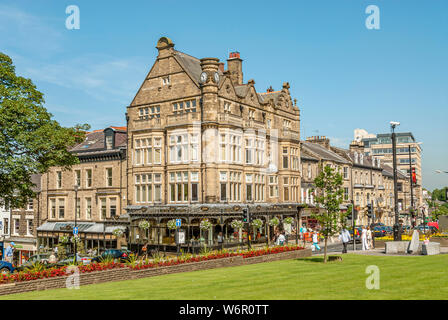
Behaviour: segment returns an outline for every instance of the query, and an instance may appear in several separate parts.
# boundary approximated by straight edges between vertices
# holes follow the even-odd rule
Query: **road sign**
[[[181,219],[176,219],[176,227],[181,227]]]
[[[179,230],[177,234],[176,240],[177,240],[176,242],[178,245],[183,244],[185,244],[185,231],[183,230]]]
[[[74,227],[73,230],[73,235],[76,235],[74,236],[78,235],[78,227]]]

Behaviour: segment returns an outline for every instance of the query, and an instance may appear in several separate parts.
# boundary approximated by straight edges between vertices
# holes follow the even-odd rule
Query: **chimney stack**
[[[227,61],[228,70],[230,75],[231,82],[235,85],[239,85],[243,84],[242,60],[240,57],[240,53],[238,52],[232,52],[229,54],[229,58]]]
[[[224,69],[224,64],[225,63],[221,62],[219,64],[219,69],[223,74],[225,70]]]

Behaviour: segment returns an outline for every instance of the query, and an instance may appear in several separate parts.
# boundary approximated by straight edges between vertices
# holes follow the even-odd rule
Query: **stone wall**
[[[311,249],[305,249],[299,250],[248,258],[244,259],[242,256],[238,256],[220,259],[191,263],[182,264],[166,267],[151,268],[142,270],[132,270],[128,268],[124,268],[80,274],[80,286],[113,281],[119,281],[157,276],[167,274],[218,268],[246,265],[258,263],[307,257],[311,256]],[[3,295],[33,291],[62,288],[66,288],[66,284],[67,276],[61,277],[44,279],[0,285],[0,295]]]

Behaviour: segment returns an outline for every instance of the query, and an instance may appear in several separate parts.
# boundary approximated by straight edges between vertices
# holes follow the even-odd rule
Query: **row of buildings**
[[[80,237],[87,248],[137,247],[145,243],[165,247],[173,245],[173,234],[166,223],[173,218],[181,219],[187,238],[186,247],[200,239],[212,242],[218,232],[222,232],[228,241],[235,239],[235,230],[229,225],[232,220],[241,219],[245,208],[265,222],[264,227],[254,231],[254,238],[270,239],[273,231],[266,222],[273,217],[297,217],[300,209],[302,223],[314,224],[310,216],[315,207],[313,195],[314,179],[324,165],[334,166],[344,177],[344,211],[352,202],[359,211],[357,225],[375,222],[392,223],[393,205],[393,169],[387,161],[376,156],[361,139],[355,140],[347,149],[335,148],[326,137],[312,137],[302,141],[300,137],[300,113],[296,100],[291,97],[288,83],[283,84],[281,90],[275,91],[271,88],[264,92],[256,92],[254,79],[243,82],[242,60],[238,52],[231,53],[226,66],[216,58],[198,59],[175,49],[171,39],[162,36],[157,43],[158,56],[126,112],[126,127],[108,127],[88,133],[84,142],[70,150],[81,160],[69,170],[56,167],[36,178],[36,198],[20,214],[8,208],[3,214],[3,241],[6,246],[12,241],[23,248],[23,254],[27,256],[38,249],[55,247],[61,236],[71,234],[76,216]],[[399,172],[399,206],[401,214],[406,218],[410,204],[409,198],[410,180],[405,172]],[[211,231],[204,234],[200,228],[200,222],[207,217],[214,226]],[[375,214],[370,221],[366,213],[367,204],[373,204]],[[149,229],[142,228],[139,223],[144,220],[150,223]],[[416,204],[422,198],[415,192]]]

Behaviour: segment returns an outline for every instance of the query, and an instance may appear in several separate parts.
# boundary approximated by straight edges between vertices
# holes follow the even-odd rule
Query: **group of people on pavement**
[[[362,226],[361,235],[362,251],[369,250],[369,249],[374,248],[374,238],[371,230],[370,227],[368,227]],[[347,245],[351,240],[351,236],[349,232],[346,228],[343,228],[339,236],[339,241],[340,239],[343,245],[343,249],[342,253],[347,253]],[[356,229],[354,238],[356,239]]]

